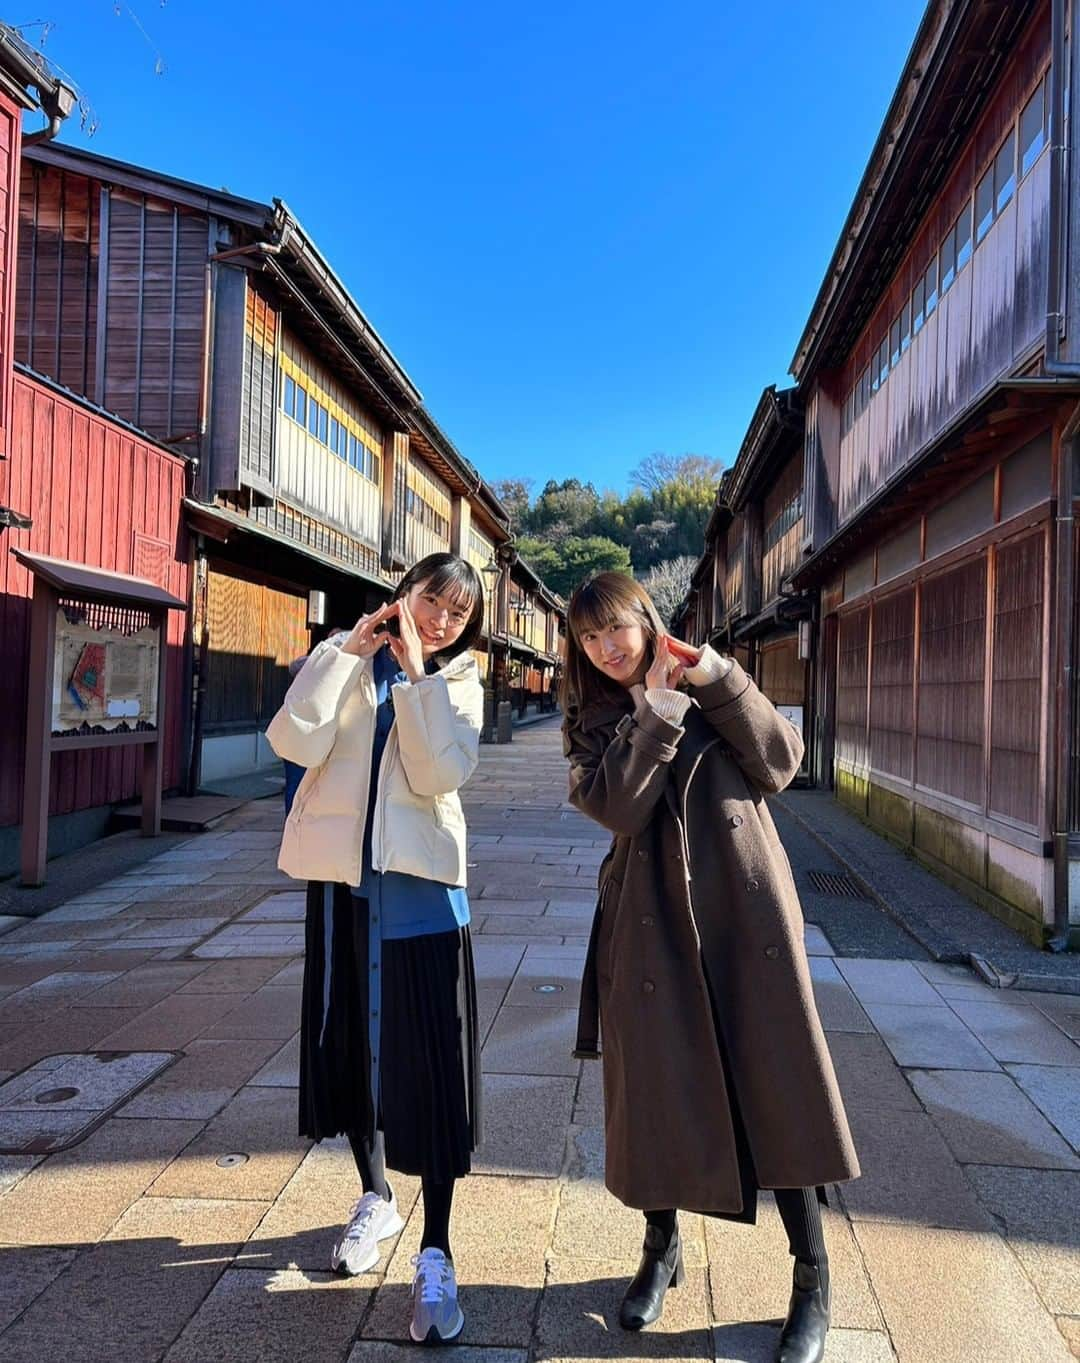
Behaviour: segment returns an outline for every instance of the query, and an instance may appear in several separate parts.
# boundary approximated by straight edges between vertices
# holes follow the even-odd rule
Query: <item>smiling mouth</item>
[[[609,669],[614,669],[623,665],[626,661],[626,655],[619,655],[616,657],[605,660],[604,665]]]

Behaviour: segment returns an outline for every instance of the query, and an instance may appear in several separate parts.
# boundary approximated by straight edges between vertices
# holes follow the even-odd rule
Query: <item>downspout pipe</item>
[[[1080,452],[1080,404],[1063,430],[1059,448],[1055,491],[1053,624],[1055,631],[1052,748],[1055,758],[1052,841],[1053,855],[1053,934],[1047,945],[1051,951],[1065,951],[1070,945],[1069,898],[1070,786],[1073,762],[1072,743],[1075,568],[1075,471]],[[1062,331],[1067,319],[1069,291],[1065,282],[1066,242],[1074,227],[1069,193],[1073,167],[1065,135],[1065,94],[1071,71],[1067,70],[1066,13],[1070,6],[1074,47],[1077,37],[1078,0],[1051,0],[1050,187],[1045,373],[1052,378],[1080,378],[1080,362],[1061,358]],[[1072,100],[1072,119],[1080,117],[1076,99]]]

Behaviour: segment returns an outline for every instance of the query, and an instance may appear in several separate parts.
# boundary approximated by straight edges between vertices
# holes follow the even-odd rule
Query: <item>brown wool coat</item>
[[[803,940],[803,918],[789,864],[763,797],[787,786],[803,756],[801,738],[736,663],[723,679],[693,689],[683,728],[666,722],[641,698],[636,706],[628,692],[624,708],[598,706],[567,718],[564,737],[572,803],[616,836],[600,871],[598,905],[582,994],[579,1053],[597,1053],[596,1012],[603,1041],[607,1188],[625,1204],[642,1209],[673,1207],[731,1215],[743,1210],[739,1166],[716,1025],[720,1026],[759,1187],[809,1187],[858,1177],[859,1168],[827,1045],[816,1010]]]

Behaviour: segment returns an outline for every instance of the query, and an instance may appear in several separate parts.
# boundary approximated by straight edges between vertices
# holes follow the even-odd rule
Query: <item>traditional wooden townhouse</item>
[[[560,658],[559,619],[565,616],[565,602],[549,589],[523,559],[518,557],[511,567],[510,575],[508,620],[511,704],[520,716],[524,716],[531,704],[539,714],[554,707],[556,671]]]
[[[487,484],[433,419],[413,382],[285,203],[262,204],[68,147],[52,145],[27,151],[21,195],[19,357],[28,367],[119,415],[186,459],[192,471],[182,521],[191,542],[191,647],[184,783],[191,789],[270,766],[274,760],[262,735],[288,684],[288,664],[327,632],[385,599],[407,564],[435,549],[461,551],[480,569],[491,597],[482,668],[498,682],[511,642],[499,623],[499,601],[509,595],[509,517]],[[498,704],[510,711],[505,687],[492,701],[489,736],[496,736]]]
[[[76,93],[42,56],[5,25],[0,25],[0,637],[4,641],[5,665],[0,675],[0,877],[18,868],[28,772],[41,766],[41,753],[28,751],[27,720],[34,589],[39,571],[107,589],[90,600],[61,597],[59,607],[74,634],[100,632],[122,642],[145,624],[142,613],[109,605],[105,595],[138,587],[149,576],[174,599],[187,599],[190,567],[179,513],[190,475],[187,457],[97,406],[83,391],[72,392],[25,366],[21,334],[26,302],[18,275],[21,177],[26,157],[48,144],[76,103]],[[92,732],[69,723],[35,796],[48,853],[55,854],[102,835],[114,804],[139,795],[141,758],[134,740],[146,738],[112,716]],[[184,664],[187,633],[183,611],[172,611],[164,630],[166,705],[155,726],[163,733],[163,780],[173,786],[182,781]],[[23,111],[41,109],[46,127],[22,132]],[[41,306],[59,307],[57,293]],[[67,266],[75,275],[83,267],[76,260]]]
[[[1080,162],[1067,111],[1080,107],[1080,63],[1068,59],[1080,13],[1078,0],[1011,0],[1007,5],[935,0],[928,7],[791,366],[806,413],[801,560],[790,576],[795,589],[821,593],[814,668],[822,730],[812,769],[846,803],[1035,940],[1062,947],[1080,936],[1080,764],[1078,756],[1075,493],[1080,382]]]

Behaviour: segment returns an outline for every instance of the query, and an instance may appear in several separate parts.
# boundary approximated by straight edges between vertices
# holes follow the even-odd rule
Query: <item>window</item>
[[[911,304],[912,316],[912,334],[917,335],[921,330],[925,322],[925,277],[921,277],[916,284],[913,291]]]
[[[900,320],[898,316],[894,321],[890,330],[890,343],[889,347],[890,357],[890,367],[895,367],[899,362],[901,350],[900,333]]]
[[[904,303],[900,316],[900,329],[901,335],[900,342],[902,354],[910,347],[912,336],[912,327],[911,323],[912,315],[911,299]]]
[[[962,209],[954,230],[956,253],[956,268],[957,274],[961,271],[971,258],[973,249],[972,243],[971,216],[972,205],[970,199]]]
[[[340,433],[341,428],[336,418],[331,417],[329,425],[329,444],[331,449],[334,453],[338,453]]]
[[[870,367],[870,378],[871,376],[870,388],[872,394],[877,392],[882,381],[880,368],[882,347],[879,347],[874,353]]]
[[[886,335],[882,342],[878,352],[879,356],[879,387],[885,383],[890,369],[889,359],[888,336]]]
[[[938,298],[937,258],[935,257],[930,263],[927,269],[924,280],[925,290],[925,311],[927,320],[936,309]]]
[[[296,385],[294,414],[295,420],[302,426],[306,425],[307,419],[307,405],[308,399],[306,391],[300,384]]]
[[[318,439],[325,444],[328,440],[328,428],[329,414],[326,408],[317,403],[318,417]]]
[[[940,292],[942,296],[947,292],[955,278],[956,270],[956,232],[954,227],[947,234],[942,244],[939,256],[939,270]]]
[[[976,242],[980,244],[989,231],[994,219],[993,169],[989,168],[977,186],[975,198]]]
[[[293,416],[294,411],[296,388],[293,378],[286,376],[283,391],[283,409],[287,415]]]
[[[317,438],[318,434],[319,406],[316,400],[312,398],[308,404],[308,427],[309,433]]]
[[[1014,129],[1009,134],[998,153],[994,166],[994,186],[996,215],[1000,215],[1013,196],[1016,186],[1016,137]]]
[[[1046,77],[1042,81],[1021,113],[1019,126],[1020,136],[1019,146],[1021,161],[1021,176],[1026,175],[1048,143],[1048,128],[1049,102],[1047,98]]]

